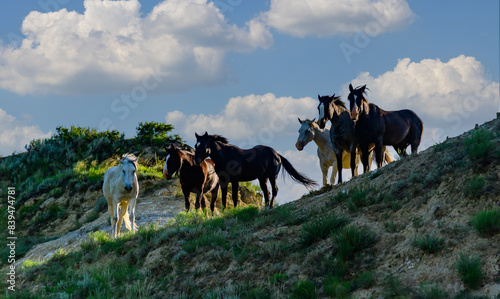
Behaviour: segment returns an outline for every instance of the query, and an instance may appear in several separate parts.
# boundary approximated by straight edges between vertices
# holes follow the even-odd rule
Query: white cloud
[[[85,10],[83,14],[64,9],[51,13],[31,12],[22,23],[22,32],[26,37],[19,47],[0,47],[0,87],[21,94],[48,93],[73,94],[106,91],[123,91],[143,83],[143,79],[154,74],[161,77],[157,91],[168,92],[184,90],[194,86],[218,84],[223,83],[230,73],[223,61],[226,51],[251,51],[259,47],[266,48],[273,44],[272,35],[263,24],[255,20],[249,21],[244,28],[229,24],[214,4],[205,0],[166,0],[160,3],[146,16],[141,16],[139,1],[84,0]]]
[[[52,132],[45,133],[37,126],[26,125],[16,121],[15,117],[7,114],[4,110],[0,109],[0,156],[6,156],[10,155],[14,152],[20,152],[25,150],[24,146],[34,139],[47,138],[52,137]]]
[[[493,119],[498,110],[499,98],[499,83],[488,79],[482,64],[474,58],[462,55],[444,62],[437,59],[425,59],[419,62],[411,62],[409,58],[401,59],[393,70],[374,77],[365,71],[352,81],[353,86],[366,84],[369,89],[367,97],[369,101],[373,102],[383,109],[388,110],[412,109],[424,120],[424,135],[421,149],[441,141],[447,136],[454,136],[470,129],[477,123],[481,123]],[[342,87],[341,95],[345,101],[348,92],[348,83]]]
[[[314,117],[316,113],[317,100],[308,97],[296,99],[291,97],[276,97],[273,93],[268,93],[263,95],[249,95],[242,97],[234,97],[229,100],[224,110],[219,113],[214,115],[196,114],[187,115],[179,111],[169,112],[165,118],[167,123],[171,123],[189,140],[193,140],[195,131],[200,134],[206,131],[210,134],[217,134],[225,136],[232,142],[240,141],[248,141],[249,145],[254,145],[258,143],[269,144],[276,137],[297,135],[297,131],[299,126],[297,118]],[[249,141],[255,139],[254,143]]]
[[[279,31],[296,37],[315,36],[324,37],[338,35],[350,34],[358,32],[364,32],[372,36],[380,34],[384,32],[397,30],[406,26],[413,20],[414,14],[405,0],[357,0],[353,1],[349,0],[271,0],[271,9],[260,16],[268,25],[275,28]]]

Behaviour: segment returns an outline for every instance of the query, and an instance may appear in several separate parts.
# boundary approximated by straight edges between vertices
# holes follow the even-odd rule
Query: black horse
[[[356,135],[362,154],[362,161],[364,168],[364,172],[369,171],[368,154],[368,146],[371,142],[375,144],[375,156],[378,168],[382,166],[382,145],[392,145],[399,155],[407,156],[406,149],[411,144],[412,153],[417,153],[423,131],[423,123],[416,113],[408,109],[395,111],[386,111],[380,108],[376,105],[367,101],[364,96],[366,85],[354,89],[350,83],[349,87],[350,93],[348,97],[350,104],[351,118],[356,122],[355,129]]]
[[[200,164],[205,158],[210,157],[215,163],[215,169],[219,177],[222,193],[222,202],[225,209],[226,203],[228,184],[232,183],[232,197],[234,206],[237,207],[238,195],[238,185],[240,181],[251,181],[257,179],[264,194],[265,201],[265,205],[271,208],[274,206],[274,200],[278,192],[278,187],[275,183],[282,164],[293,180],[302,184],[308,188],[317,185],[314,181],[301,174],[292,166],[290,162],[269,146],[258,145],[250,149],[241,149],[236,146],[228,144],[227,139],[221,136],[215,135],[210,135],[206,132],[201,136],[195,133],[197,140],[195,148],[195,163]],[[269,191],[267,185],[269,179],[272,190],[272,197],[269,202]]]
[[[164,178],[170,180],[175,172],[179,172],[180,185],[185,198],[185,207],[188,212],[190,208],[189,194],[192,192],[196,194],[195,208],[197,209],[206,207],[205,197],[205,193],[211,192],[211,203],[210,207],[213,212],[214,210],[219,188],[219,179],[215,171],[213,160],[207,159],[203,160],[199,165],[194,165],[194,155],[192,152],[178,148],[173,145],[165,148],[167,155],[163,171]]]
[[[319,104],[318,107],[319,114],[318,125],[322,130],[325,126],[327,121],[330,120],[332,125],[330,132],[330,138],[337,161],[342,161],[342,154],[344,150],[350,153],[350,165],[353,178],[355,176],[357,143],[355,131],[354,121],[351,119],[349,111],[346,107],[344,102],[340,100],[340,97],[335,97],[335,93],[331,96],[322,96],[318,95]],[[342,183],[342,163],[337,162],[338,172],[338,184]]]

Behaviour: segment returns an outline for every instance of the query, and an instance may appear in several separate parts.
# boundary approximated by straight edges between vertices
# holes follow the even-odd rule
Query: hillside
[[[99,297],[158,298],[321,298],[327,297],[382,298],[402,297],[415,298],[500,298],[500,118],[455,138],[451,138],[416,155],[407,157],[345,183],[313,192],[294,202],[269,210],[248,206],[215,213],[206,212],[174,213],[175,205],[182,202],[165,182],[158,180],[143,184],[144,193],[139,232],[134,235],[127,233],[113,241],[102,229],[106,228],[106,213],[78,229],[80,242],[78,246],[65,245],[48,259],[31,258],[24,260],[15,295],[19,297],[69,297],[76,298]],[[99,190],[95,188],[87,201],[87,212],[100,199]],[[42,230],[48,237],[52,231],[59,236],[64,233],[57,223]],[[168,203],[153,211],[146,210],[154,202]],[[67,192],[66,197],[79,197],[89,192]],[[162,217],[163,221],[146,221],[149,215]],[[50,248],[45,252],[53,252],[55,248]]]

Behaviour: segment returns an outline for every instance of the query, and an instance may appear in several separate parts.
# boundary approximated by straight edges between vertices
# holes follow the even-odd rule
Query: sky
[[[499,1],[431,0],[266,0],[164,0],[137,1],[81,0],[26,0],[22,1],[3,1],[0,5],[0,155],[5,156],[21,151],[33,139],[50,137],[58,126],[83,126],[102,130],[115,129],[132,138],[139,122],[152,121],[171,123],[188,144],[195,146],[194,132],[224,135],[233,144],[246,148],[259,144],[269,145],[289,159],[298,170],[321,183],[321,176],[315,144],[311,143],[300,153],[295,147],[300,125],[297,118],[317,118],[317,95],[340,95],[344,101],[348,94],[348,84],[368,86],[367,99],[385,110],[412,109],[422,118],[425,130],[419,151],[495,118],[499,108]],[[288,179],[283,183],[280,178],[277,202],[284,203],[298,198],[308,190]]]

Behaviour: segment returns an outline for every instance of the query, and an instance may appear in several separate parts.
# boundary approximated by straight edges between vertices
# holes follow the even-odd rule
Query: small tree
[[[140,122],[138,127],[136,128],[137,132],[137,139],[148,143],[163,144],[167,141],[178,141],[183,142],[180,136],[176,134],[174,135],[166,135],[170,132],[175,128],[170,124],[154,122]]]

